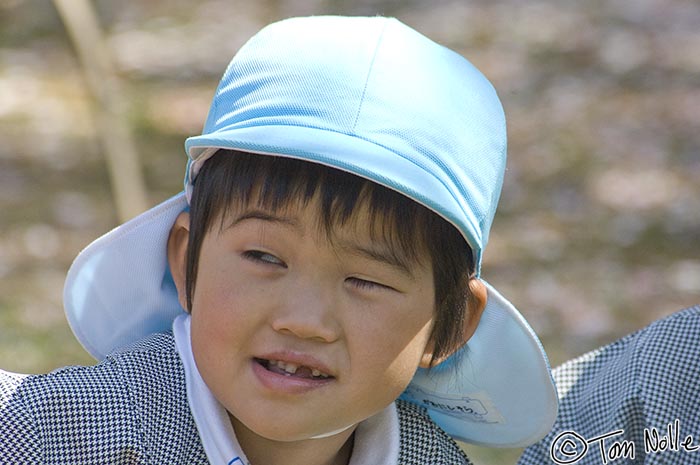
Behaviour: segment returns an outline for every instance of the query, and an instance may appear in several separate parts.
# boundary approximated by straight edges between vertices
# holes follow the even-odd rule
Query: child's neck
[[[251,465],[348,465],[352,452],[354,440],[353,428],[326,438],[289,442],[275,441],[260,437],[234,418],[231,419],[237,439]]]

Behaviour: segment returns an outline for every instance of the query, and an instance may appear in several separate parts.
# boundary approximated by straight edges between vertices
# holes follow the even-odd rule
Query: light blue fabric
[[[199,168],[219,147],[296,158],[351,172],[398,191],[435,211],[457,227],[473,250],[478,270],[500,194],[506,162],[506,126],[501,104],[490,82],[467,60],[392,18],[313,17],[289,19],[266,27],[241,48],[228,67],[216,91],[203,133],[186,141],[188,161],[184,192],[98,239],[78,256],[68,275],[64,295],[67,316],[75,334],[89,352],[100,359],[121,346],[169,327],[181,310],[168,269],[165,246],[172,222],[185,207]],[[434,420],[454,438],[492,446],[519,447],[540,439],[550,428],[557,414],[557,398],[545,353],[534,332],[519,312],[493,288],[488,286],[488,303],[476,332],[465,347],[433,371],[420,370],[402,398],[426,407]]]

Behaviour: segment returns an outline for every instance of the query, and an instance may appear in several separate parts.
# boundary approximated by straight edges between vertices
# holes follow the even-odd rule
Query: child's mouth
[[[294,363],[275,360],[269,360],[256,358],[255,361],[269,371],[285,376],[317,380],[327,380],[333,377],[315,368],[308,367],[303,365],[294,364]]]

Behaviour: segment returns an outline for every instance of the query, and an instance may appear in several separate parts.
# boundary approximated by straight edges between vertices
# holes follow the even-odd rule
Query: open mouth
[[[276,360],[269,360],[256,358],[255,361],[269,371],[286,376],[305,379],[322,380],[328,380],[333,378],[333,377],[315,368],[299,365],[293,363]]]

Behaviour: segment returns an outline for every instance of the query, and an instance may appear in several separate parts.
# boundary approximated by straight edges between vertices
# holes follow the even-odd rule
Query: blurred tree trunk
[[[97,130],[106,158],[109,171],[111,186],[120,223],[146,210],[148,204],[145,186],[137,154],[126,116],[126,96],[114,71],[110,51],[106,45],[92,4],[87,0],[53,0],[77,52],[89,87],[96,103],[93,113],[97,122]]]

